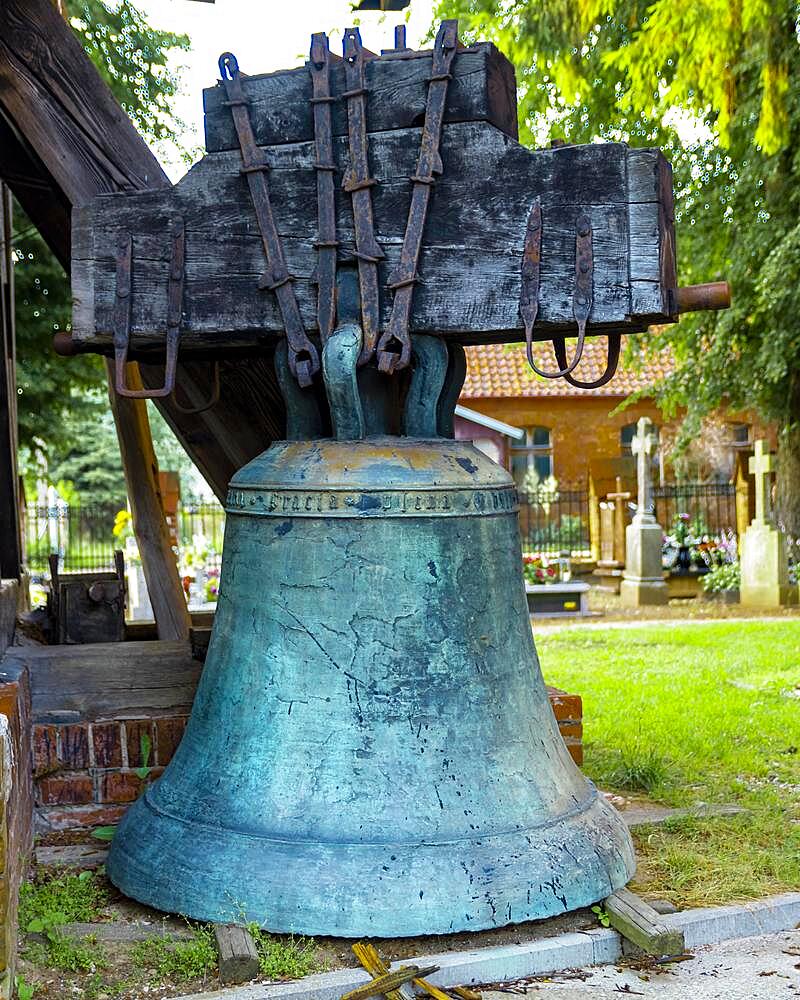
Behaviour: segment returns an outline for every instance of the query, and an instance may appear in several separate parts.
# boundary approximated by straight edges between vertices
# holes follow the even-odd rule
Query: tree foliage
[[[108,400],[105,391],[105,370],[97,357],[58,358],[51,347],[54,333],[70,329],[71,303],[69,279],[19,206],[15,206],[14,235],[20,442],[23,452],[39,451],[49,456],[56,467],[74,456],[77,463],[94,438],[103,439]],[[144,136],[154,142],[176,140],[183,124],[172,115],[169,104],[177,89],[177,79],[167,62],[170,49],[188,49],[188,37],[150,28],[142,14],[126,0],[118,4],[101,0],[85,0],[70,5],[71,23],[85,49],[114,94]]]
[[[724,403],[755,409],[781,426],[783,513],[795,532],[800,534],[800,497],[787,499],[800,475],[800,312],[795,303],[800,277],[800,50],[798,43],[798,4],[790,0],[492,0],[441,0],[436,13],[460,18],[463,36],[493,39],[517,66],[522,141],[541,143],[556,135],[577,143],[601,139],[662,146],[675,170],[677,244],[682,285],[723,278],[732,282],[734,306],[726,312],[694,315],[654,336],[636,339],[641,352],[670,346],[676,359],[675,371],[656,390],[667,411],[686,406],[685,439],[697,432],[702,415]]]

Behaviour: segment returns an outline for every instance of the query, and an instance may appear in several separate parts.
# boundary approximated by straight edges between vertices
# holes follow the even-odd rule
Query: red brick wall
[[[460,399],[464,406],[517,427],[544,426],[551,430],[554,475],[561,484],[586,483],[589,464],[593,459],[620,457],[620,432],[623,426],[634,423],[642,416],[648,416],[660,427],[670,430],[680,424],[680,417],[667,422],[654,402],[644,399],[615,414],[614,410],[622,401],[621,397],[586,396],[576,397],[542,397]],[[750,413],[721,413],[725,421],[749,423],[753,429],[753,438],[766,437],[772,448],[776,445],[775,430]],[[470,436],[495,438],[492,433],[472,424]],[[503,439],[508,466],[508,439]],[[667,479],[673,478],[667,464]]]
[[[117,822],[130,802],[139,797],[147,783],[160,775],[180,742],[186,723],[186,716],[163,717],[63,724],[36,724],[33,728],[33,769],[35,781],[37,814],[41,826],[54,830],[98,826]],[[150,750],[147,766],[151,769],[145,779],[134,771],[146,765],[142,757],[142,734],[149,736]]]
[[[2,995],[11,996],[15,968],[18,931],[17,920],[19,886],[25,876],[33,845],[33,795],[30,765],[31,754],[30,695],[27,670],[0,665],[0,716],[4,717],[3,733],[0,742],[0,883],[0,972]]]
[[[78,829],[117,823],[130,803],[140,796],[146,784],[159,776],[177,748],[186,724],[185,716],[76,724],[36,724],[33,728],[33,762],[39,825],[50,830]],[[583,762],[582,739],[582,698],[554,688],[548,688],[548,694],[561,733],[574,760],[579,764]],[[142,766],[141,733],[146,733],[151,740],[150,773],[144,781],[134,771]]]
[[[547,687],[548,695],[561,734],[570,753],[575,761],[579,765],[583,764],[582,725],[582,700],[579,695],[569,694],[559,689],[552,687]]]

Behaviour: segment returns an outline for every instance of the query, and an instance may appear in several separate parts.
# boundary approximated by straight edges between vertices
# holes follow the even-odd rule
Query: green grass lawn
[[[713,819],[677,819],[636,832],[640,863],[634,887],[643,893],[670,899],[680,905],[703,905],[758,897],[800,887],[800,621],[779,622],[720,622],[682,627],[681,622],[633,629],[588,630],[578,626],[535,638],[546,682],[583,696],[585,756],[584,770],[600,787],[625,794],[642,793],[668,805],[689,806],[701,803],[737,803],[747,808],[747,815]]]

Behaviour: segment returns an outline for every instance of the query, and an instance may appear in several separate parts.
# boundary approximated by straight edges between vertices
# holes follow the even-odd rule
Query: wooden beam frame
[[[11,191],[0,181],[0,578],[20,579],[22,562],[22,542],[20,512],[19,481],[17,467],[17,403],[15,361],[14,287],[11,248]]]
[[[170,186],[165,174],[85,54],[82,47],[57,9],[47,0],[7,0],[0,9],[0,102],[5,133],[13,138],[12,153],[0,158],[0,169],[32,210],[32,217],[65,265],[64,237],[71,229],[67,211],[103,192]],[[184,639],[189,637],[190,621],[166,527],[157,486],[157,472],[145,407],[143,402],[139,408],[123,405],[113,407],[128,488],[136,493],[134,526],[151,595],[159,636],[163,639]],[[19,172],[26,167],[33,170],[30,178]],[[17,166],[9,157],[15,154],[23,161]]]

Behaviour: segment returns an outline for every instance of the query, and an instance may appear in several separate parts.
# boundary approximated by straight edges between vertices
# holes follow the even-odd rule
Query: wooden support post
[[[611,926],[625,938],[648,954],[655,956],[673,956],[683,954],[685,947],[683,931],[669,928],[661,919],[659,914],[642,899],[624,887],[608,897],[604,904]]]
[[[160,640],[188,640],[191,622],[178,573],[175,554],[172,548],[160,496],[157,461],[153,448],[145,400],[121,397],[113,390],[113,363],[107,360],[110,401],[115,420],[123,466],[132,513],[134,529]],[[127,377],[130,388],[142,388],[141,380],[137,365],[128,365]]]
[[[19,482],[17,470],[17,398],[16,393],[13,270],[11,255],[11,194],[5,184],[0,181],[0,577],[19,579],[21,574],[22,552],[19,495]]]
[[[227,985],[249,982],[259,975],[259,957],[253,938],[245,928],[235,925],[220,925],[214,927],[215,940],[219,956],[219,971],[221,983]]]

